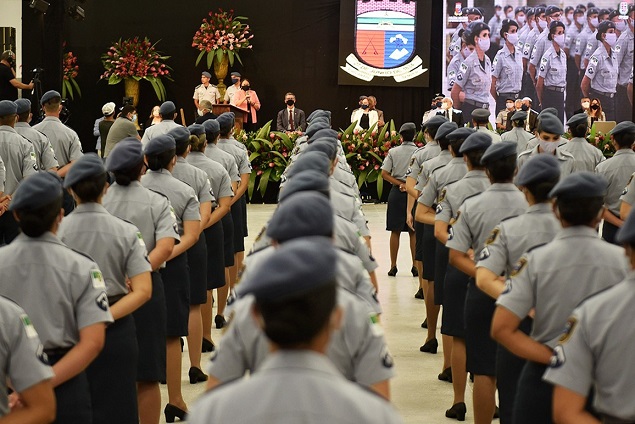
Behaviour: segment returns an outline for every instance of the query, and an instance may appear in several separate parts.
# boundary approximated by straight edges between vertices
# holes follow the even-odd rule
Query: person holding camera
[[[33,80],[28,84],[21,83],[16,77],[16,73],[14,67],[15,59],[15,55],[12,51],[8,50],[3,52],[0,58],[0,100],[9,100],[14,101],[18,99],[18,89],[29,90],[33,89],[34,85]]]

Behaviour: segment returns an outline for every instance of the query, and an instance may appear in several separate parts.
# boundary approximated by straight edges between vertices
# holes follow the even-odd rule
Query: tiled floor
[[[437,355],[419,353],[419,347],[424,341],[425,334],[420,325],[425,317],[424,302],[413,298],[418,286],[417,280],[410,275],[411,264],[406,235],[402,234],[402,247],[400,251],[398,263],[399,273],[395,278],[385,275],[389,269],[389,234],[385,229],[385,218],[386,204],[364,206],[372,234],[373,253],[380,265],[377,271],[380,288],[379,296],[384,312],[382,319],[388,344],[395,360],[397,375],[391,384],[393,402],[406,423],[450,423],[455,421],[445,418],[444,411],[452,405],[452,388],[451,384],[437,380],[437,375],[442,369],[442,355],[441,346]],[[254,238],[273,212],[275,205],[249,205],[248,210],[250,236],[245,243],[248,251]],[[203,390],[203,384],[190,385],[187,376],[189,361],[185,352],[183,358],[183,392],[186,400],[190,406]],[[466,399],[468,407],[467,423],[473,422],[471,407],[471,388],[468,384]],[[218,342],[222,336],[221,330],[213,329],[214,342]],[[167,397],[166,388],[162,385],[162,392],[165,403]],[[204,354],[203,364],[207,363],[208,354]]]

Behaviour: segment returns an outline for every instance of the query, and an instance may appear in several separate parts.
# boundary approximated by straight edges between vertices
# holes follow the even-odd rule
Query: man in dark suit
[[[445,97],[442,101],[442,111],[438,111],[437,114],[443,116],[450,121],[456,123],[459,128],[465,125],[463,114],[461,110],[455,109],[453,107],[453,100],[449,97]]]
[[[537,124],[538,112],[537,112],[531,108],[532,104],[532,99],[528,97],[524,97],[522,100],[523,103],[522,110],[527,111],[528,117],[526,121],[526,125],[525,130],[531,133],[533,133],[535,129]]]
[[[299,131],[304,132],[306,128],[306,119],[304,111],[295,107],[295,101],[296,99],[294,93],[288,92],[285,96],[285,102],[287,107],[278,112],[277,119],[277,126],[276,124],[277,131],[286,132],[290,132]]]

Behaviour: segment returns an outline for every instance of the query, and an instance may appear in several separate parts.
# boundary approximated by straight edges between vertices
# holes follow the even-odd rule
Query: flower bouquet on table
[[[614,146],[609,136],[601,132],[596,130],[593,126],[587,140],[593,145],[599,149],[600,149],[603,154],[606,158],[610,158],[614,155],[616,151]]]
[[[67,94],[74,100],[74,95],[75,91],[81,98],[81,90],[75,78],[78,76],[79,68],[77,61],[77,56],[74,55],[72,51],[63,53],[63,68],[62,93],[62,98],[66,98]]]
[[[110,85],[117,84],[128,78],[138,81],[144,79],[151,83],[159,100],[165,101],[166,97],[166,91],[162,79],[163,78],[173,81],[171,77],[171,68],[164,63],[171,56],[163,56],[156,48],[156,43],[152,44],[148,38],[141,39],[135,36],[133,39],[119,40],[112,45],[105,54],[102,55],[102,61],[105,71],[100,78],[107,80]]]
[[[242,64],[238,51],[242,49],[252,49],[250,42],[253,36],[250,31],[250,26],[242,22],[248,18],[241,16],[234,17],[234,10],[227,12],[221,9],[217,12],[209,12],[209,18],[204,18],[199,28],[193,37],[192,46],[201,52],[196,61],[197,66],[202,59],[206,54],[207,67],[211,68],[215,54],[219,63],[226,53],[231,67],[234,63],[235,58]]]

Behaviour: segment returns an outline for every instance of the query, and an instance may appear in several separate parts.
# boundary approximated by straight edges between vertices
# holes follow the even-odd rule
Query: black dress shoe
[[[419,274],[417,268],[413,266],[411,269],[411,274],[412,272],[413,277],[418,277]]]
[[[450,409],[446,410],[445,416],[448,418],[458,419],[456,420],[460,421],[465,421],[466,409],[466,404],[462,402],[460,403],[454,404]]]
[[[398,271],[396,266],[393,266],[388,273],[388,276],[395,277]]]
[[[426,329],[428,328],[427,319],[427,317],[421,325],[422,328]]]
[[[419,288],[415,295],[414,294],[414,298],[423,300],[424,298],[424,296],[422,288]]]
[[[195,384],[199,382],[203,382],[208,380],[208,376],[202,372],[202,370],[196,367],[191,367],[188,372],[190,384]]]
[[[222,329],[227,323],[225,319],[222,315],[216,315],[214,319],[216,328],[218,329]]]
[[[423,345],[420,347],[420,351],[423,352],[427,353],[436,354],[437,352],[438,346],[438,342],[436,338],[435,338],[428,341]]]
[[[185,351],[184,350],[184,341],[182,337],[180,339],[180,344],[181,352]]]
[[[446,381],[452,383],[452,371],[451,367],[449,367],[445,369],[444,368],[443,372],[438,375],[438,380],[442,381]]]
[[[205,338],[203,338],[202,341],[202,353],[211,352],[212,352],[215,350],[215,346],[213,342]]]
[[[496,406],[494,414],[493,419],[498,419],[499,417],[499,408],[500,407]]]
[[[469,376],[471,382],[473,383],[474,381],[474,374],[472,373],[470,373]]]
[[[187,412],[181,409],[176,406],[171,404],[167,404],[164,410],[165,419],[167,423],[173,423],[177,416],[181,421],[185,421],[187,417]]]

